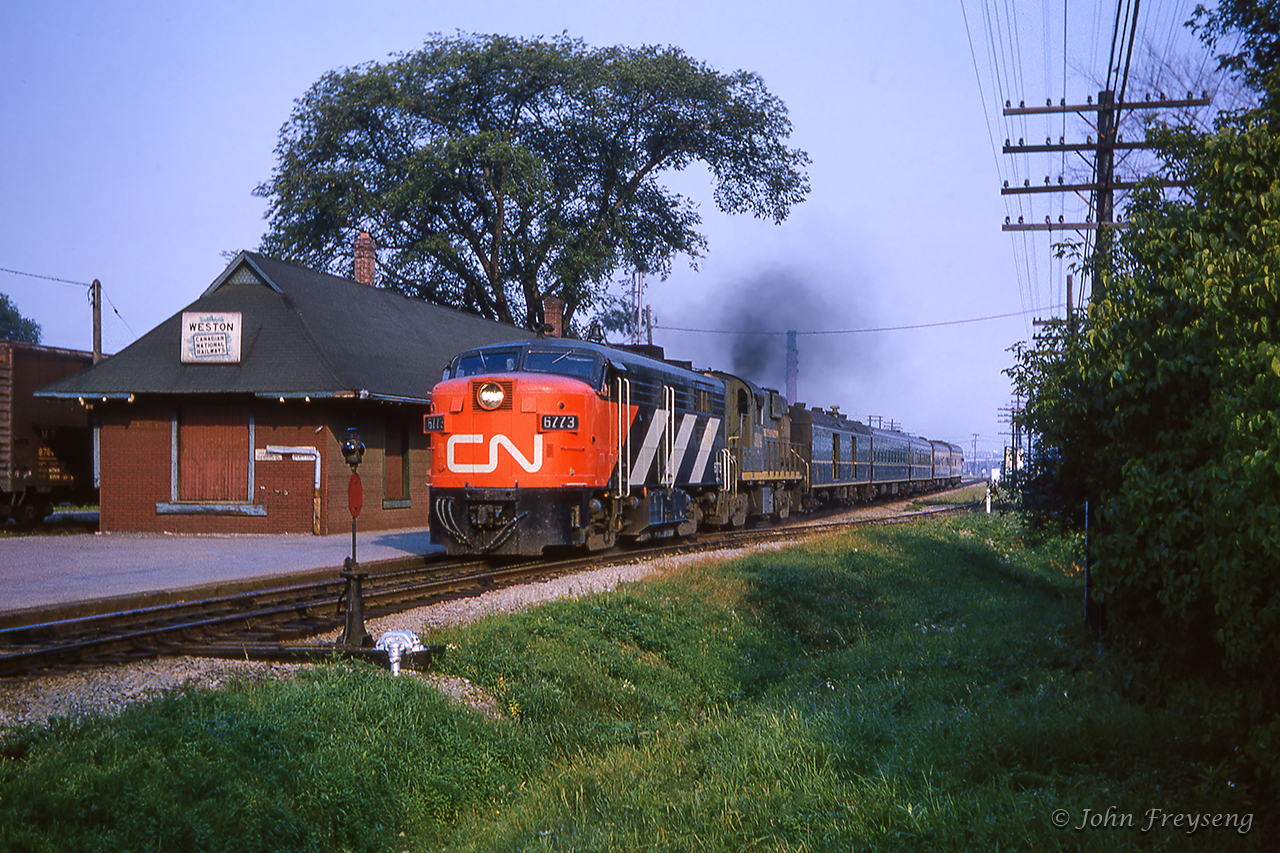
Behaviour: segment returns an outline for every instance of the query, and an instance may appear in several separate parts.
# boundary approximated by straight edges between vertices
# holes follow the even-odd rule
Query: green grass
[[[1217,743],[1203,743],[1196,716],[1138,702],[1144,694],[1125,661],[1100,652],[1081,631],[1077,541],[1033,541],[1012,516],[972,516],[837,537],[724,565],[695,564],[665,578],[431,635],[427,641],[453,643],[443,668],[480,684],[500,701],[506,717],[492,721],[441,698],[422,684],[361,667],[325,667],[292,682],[179,695],[132,709],[116,720],[65,720],[8,734],[0,750],[0,849],[417,850],[1102,850],[1267,849],[1269,796]],[[1253,816],[1250,830],[1143,828],[1150,810]],[[1075,830],[1089,809],[1104,815],[1111,807],[1110,825]],[[1052,824],[1055,809],[1066,809],[1068,829]]]
[[[984,481],[962,487],[942,493],[920,498],[910,503],[906,508],[910,511],[917,511],[928,507],[941,506],[961,506],[980,502],[984,500],[987,492],[987,485]]]

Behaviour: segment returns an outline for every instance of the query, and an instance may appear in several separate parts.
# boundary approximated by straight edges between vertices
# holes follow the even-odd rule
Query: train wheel
[[[775,491],[774,502],[775,516],[780,520],[784,520],[789,517],[791,508],[791,496],[790,492],[780,489]]]
[[[587,532],[586,541],[586,547],[592,551],[601,550],[613,547],[616,543],[616,534],[611,530],[607,530],[592,526],[594,527]]]
[[[702,522],[703,514],[701,509],[696,502],[690,502],[686,512],[686,516],[685,521],[681,522],[677,527],[677,535],[685,538],[690,541],[696,541],[698,532]]]
[[[13,517],[19,529],[31,529],[37,527],[48,514],[42,504],[30,502],[24,502],[14,508]]]

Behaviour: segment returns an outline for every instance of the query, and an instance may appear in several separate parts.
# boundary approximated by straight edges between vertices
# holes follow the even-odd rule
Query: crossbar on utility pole
[[[1043,107],[1026,107],[1024,101],[1016,108],[1010,106],[1010,102],[1006,101],[1006,107],[1003,111],[1003,115],[1008,116],[1073,112],[1077,113],[1096,112],[1103,108],[1101,98],[1098,103],[1090,101],[1084,105],[1067,105],[1064,101],[1058,105],[1047,104]],[[1187,98],[1179,100],[1161,98],[1154,101],[1147,100],[1134,102],[1112,103],[1109,108],[1116,110],[1181,108],[1186,107],[1205,106],[1212,103],[1205,92],[1201,98],[1194,98],[1190,92]]]

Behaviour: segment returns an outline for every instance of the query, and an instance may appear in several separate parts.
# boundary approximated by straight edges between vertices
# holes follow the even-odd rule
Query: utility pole
[[[90,292],[89,296],[92,308],[93,365],[102,362],[102,346],[101,337],[102,330],[101,307],[102,298],[101,285],[99,279],[94,279],[90,287]]]
[[[642,333],[644,316],[642,300],[643,279],[643,275],[638,269],[633,276],[633,288],[635,308],[635,327],[634,344],[638,346],[642,343]]]
[[[1044,186],[1032,185],[1028,178],[1021,187],[1003,186],[1001,195],[1075,192],[1088,194],[1090,212],[1084,222],[1066,222],[1061,215],[1056,223],[1046,216],[1044,223],[1005,220],[1002,231],[1054,231],[1058,230],[1099,231],[1099,236],[1095,244],[1095,259],[1109,251],[1111,241],[1110,230],[1125,225],[1114,218],[1115,191],[1133,190],[1139,186],[1137,181],[1121,182],[1116,180],[1114,156],[1117,150],[1149,149],[1153,147],[1149,142],[1125,142],[1118,132],[1120,114],[1125,110],[1158,109],[1205,106],[1211,103],[1205,92],[1200,99],[1188,91],[1186,99],[1172,100],[1160,95],[1159,99],[1120,103],[1110,88],[1098,92],[1097,104],[1089,97],[1086,104],[1068,105],[1064,99],[1056,106],[1049,99],[1044,107],[1027,107],[1023,101],[1016,108],[1007,100],[1003,116],[1019,116],[1076,113],[1096,128],[1098,135],[1096,142],[1090,137],[1083,143],[1068,143],[1062,136],[1056,144],[1048,137],[1044,145],[1028,144],[1021,138],[1015,146],[1007,139],[1003,148],[1005,154],[1063,153],[1092,151],[1094,180],[1088,183],[1064,184],[1061,175],[1054,185],[1046,175]],[[1186,186],[1186,181],[1161,180],[1159,185],[1167,188]]]
[[[797,334],[797,330],[788,330],[786,334],[787,345],[786,360],[786,395],[788,404],[793,405],[798,401],[798,383],[799,361]]]
[[[1112,71],[1119,71],[1119,65],[1109,65],[1107,86],[1099,92],[1096,105],[1090,96],[1085,105],[1066,105],[1065,98],[1056,106],[1048,99],[1044,107],[1026,107],[1023,101],[1015,108],[1006,100],[1004,116],[1021,116],[1075,112],[1095,127],[1098,135],[1096,143],[1088,136],[1085,143],[1067,143],[1064,136],[1055,145],[1049,137],[1044,145],[1028,145],[1020,138],[1016,146],[1005,140],[1004,154],[1058,153],[1093,151],[1093,181],[1086,184],[1064,184],[1060,175],[1056,187],[1046,175],[1044,187],[1032,186],[1028,178],[1021,187],[1002,187],[1002,195],[1073,192],[1088,194],[1089,213],[1084,222],[1065,222],[1061,215],[1056,223],[1046,216],[1044,223],[1011,222],[1007,216],[1003,231],[1040,231],[1073,230],[1077,232],[1096,231],[1092,267],[1097,270],[1110,255],[1115,229],[1125,226],[1114,217],[1115,192],[1137,188],[1138,182],[1120,182],[1115,179],[1115,151],[1153,148],[1148,142],[1125,142],[1118,132],[1122,111],[1208,106],[1210,102],[1206,92],[1196,99],[1190,91],[1184,100],[1169,100],[1161,93],[1156,100],[1125,102],[1124,97],[1130,61],[1125,58],[1119,99],[1111,87]],[[1093,600],[1091,568],[1092,554],[1089,550],[1089,502],[1085,501],[1086,546],[1085,569],[1085,623],[1099,634],[1105,621],[1104,605]],[[1077,328],[1073,305],[1073,278],[1067,275],[1067,315],[1069,332],[1074,336]],[[1017,470],[1020,440],[1015,411],[1010,410],[1014,447],[1011,462]],[[1139,3],[1135,1],[1129,33],[1129,59],[1131,55]],[[1185,181],[1160,180],[1160,186],[1168,188],[1187,186]],[[1119,33],[1120,10],[1117,6],[1117,37]],[[1078,301],[1084,307],[1083,285]],[[1090,299],[1097,292],[1091,281]],[[1015,410],[1022,409],[1020,400]]]
[[[1074,338],[1077,330],[1076,317],[1073,308],[1073,275],[1068,272],[1066,280],[1066,307],[1069,333]]]

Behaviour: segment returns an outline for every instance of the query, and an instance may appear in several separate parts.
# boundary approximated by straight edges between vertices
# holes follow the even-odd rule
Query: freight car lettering
[[[497,449],[500,445],[505,448],[515,461],[528,473],[536,473],[541,469],[543,460],[541,439],[535,437],[533,460],[528,460],[507,436],[499,434],[492,437],[489,442],[488,461],[483,464],[469,464],[455,462],[455,447],[460,444],[484,444],[484,435],[472,434],[451,435],[447,442],[447,469],[455,473],[492,473],[497,469],[498,461]]]

